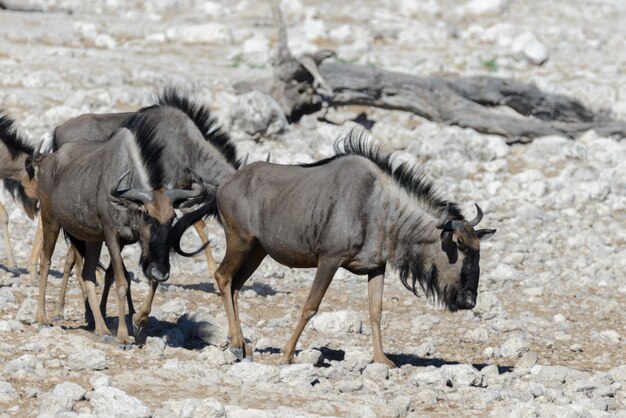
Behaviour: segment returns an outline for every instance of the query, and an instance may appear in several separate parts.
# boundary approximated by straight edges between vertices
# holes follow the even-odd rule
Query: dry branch
[[[528,142],[535,137],[554,134],[572,137],[592,128],[601,135],[611,135],[626,136],[626,122],[611,119],[607,114],[593,112],[574,99],[561,95],[544,93],[534,85],[512,80],[486,76],[472,77],[434,76],[417,76],[379,69],[374,67],[326,61],[335,54],[331,51],[325,50],[295,59],[289,50],[286,27],[279,9],[274,2],[273,11],[275,22],[279,30],[279,37],[273,62],[274,76],[270,82],[264,80],[251,84],[241,84],[236,87],[241,91],[253,88],[267,92],[278,101],[290,121],[297,121],[304,115],[318,111],[325,104],[335,107],[346,105],[364,105],[411,112],[432,121],[472,128],[480,132],[503,135],[511,142]],[[516,111],[518,115],[498,111],[495,107],[506,106]]]

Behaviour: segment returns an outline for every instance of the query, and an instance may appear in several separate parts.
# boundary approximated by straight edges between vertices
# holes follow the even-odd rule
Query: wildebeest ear
[[[476,233],[478,237],[481,241],[489,239],[497,230],[495,229],[480,229],[482,230],[477,230]]]

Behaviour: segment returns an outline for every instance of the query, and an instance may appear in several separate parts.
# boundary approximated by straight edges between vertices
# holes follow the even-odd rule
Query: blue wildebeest
[[[479,274],[479,241],[492,235],[496,230],[474,229],[482,217],[481,209],[473,220],[465,220],[457,205],[448,202],[435,192],[433,183],[420,174],[417,168],[406,162],[393,169],[391,157],[362,133],[357,135],[353,131],[337,143],[335,157],[308,165],[288,166],[257,162],[242,168],[217,189],[215,204],[208,203],[203,211],[210,213],[217,211],[226,234],[227,247],[225,256],[215,275],[228,318],[231,347],[247,355],[238,313],[237,296],[242,286],[267,255],[280,263],[293,268],[317,268],[314,281],[295,331],[283,349],[282,363],[292,363],[297,341],[306,324],[317,312],[321,301],[336,271],[342,267],[355,274],[368,275],[369,311],[373,334],[374,361],[394,365],[383,353],[380,330],[384,274],[388,266],[399,271],[402,283],[416,295],[418,284],[427,295],[452,311],[473,308],[476,302]],[[179,237],[190,224],[183,217],[172,230],[173,248],[179,251]]]
[[[175,218],[174,208],[207,194],[203,185],[198,191],[175,188],[181,171],[177,158],[169,158],[164,152],[166,144],[157,135],[152,121],[145,114],[137,114],[130,118],[105,141],[100,142],[84,140],[67,144],[52,154],[26,161],[28,178],[23,180],[29,193],[39,198],[43,231],[43,252],[40,262],[40,280],[38,305],[36,317],[39,324],[48,323],[45,307],[45,292],[50,261],[61,227],[67,233],[75,247],[82,250],[84,261],[82,272],[76,276],[84,281],[83,285],[95,322],[96,335],[108,334],[109,330],[97,305],[95,289],[95,273],[103,241],[108,249],[116,283],[119,319],[117,337],[121,344],[131,343],[125,320],[125,307],[128,290],[121,249],[125,245],[139,241],[141,248],[140,264],[144,274],[155,284],[169,278],[169,234]],[[151,301],[146,300],[137,313],[142,318],[149,309]]]
[[[37,150],[30,140],[19,133],[13,120],[0,111],[0,178],[2,178],[5,189],[10,193],[14,200],[20,204],[26,214],[30,219],[34,219],[38,211],[37,200],[27,196],[21,182],[24,172],[24,165],[26,158],[30,156]],[[8,214],[4,206],[0,202],[0,224],[4,240],[4,246],[7,258],[7,267],[15,274],[19,274],[14,257],[8,231]]]
[[[76,117],[55,128],[53,139],[54,149],[62,149],[65,145],[85,137],[92,141],[104,141],[129,118],[140,115],[151,123],[154,129],[155,140],[162,144],[164,154],[179,170],[175,187],[188,188],[196,176],[204,183],[218,185],[233,174],[239,166],[235,148],[226,134],[218,128],[216,122],[208,107],[199,104],[173,89],[167,89],[158,96],[156,105],[141,109],[135,113],[87,114]],[[105,316],[107,295],[112,276],[108,269],[101,304],[101,313]],[[200,217],[194,225],[204,245],[208,242],[204,223]],[[217,267],[209,248],[205,247],[210,275],[213,275]],[[145,309],[142,315],[133,318],[133,325],[139,329],[147,320]],[[62,312],[64,293],[67,275],[65,276],[57,306],[57,312]],[[146,301],[152,301],[158,283],[154,282]],[[129,297],[129,310],[133,308]],[[183,214],[188,210],[183,208]]]

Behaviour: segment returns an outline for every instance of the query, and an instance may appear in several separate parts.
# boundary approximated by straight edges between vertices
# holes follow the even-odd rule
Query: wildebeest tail
[[[6,177],[3,181],[4,188],[9,192],[14,200],[19,204],[20,204],[26,214],[30,219],[34,219],[38,212],[38,200],[32,198],[27,195],[23,186],[20,182]]]
[[[204,203],[199,208],[192,212],[183,215],[176,223],[170,231],[169,240],[171,244],[171,249],[182,256],[189,257],[197,255],[205,249],[208,244],[208,242],[204,244],[197,250],[188,253],[181,249],[181,240],[186,230],[200,220],[210,216],[215,216],[217,213],[216,191],[215,190],[207,194]]]

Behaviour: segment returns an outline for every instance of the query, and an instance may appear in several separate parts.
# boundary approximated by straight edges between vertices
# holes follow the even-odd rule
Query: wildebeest
[[[0,111],[0,178],[2,178],[5,189],[9,192],[15,201],[19,203],[28,217],[33,220],[36,215],[38,210],[37,200],[27,196],[21,183],[22,177],[24,173],[24,165],[26,158],[30,156],[35,152],[35,148],[31,142],[19,133],[13,120]],[[0,228],[1,226],[4,242],[4,246],[7,258],[7,267],[15,274],[19,274],[13,253],[8,230],[8,214],[4,206],[0,202]]]
[[[312,164],[297,166],[278,165],[259,162],[243,167],[217,189],[215,206],[206,205],[205,212],[217,212],[225,231],[227,247],[225,256],[215,275],[227,314],[232,348],[247,354],[238,314],[237,299],[239,290],[267,255],[280,263],[293,268],[317,268],[314,281],[295,331],[283,349],[282,363],[292,363],[297,341],[306,324],[317,312],[321,301],[336,271],[342,267],[355,274],[368,275],[369,313],[372,326],[374,361],[394,365],[383,353],[380,330],[384,274],[388,266],[398,270],[403,284],[417,295],[417,282],[426,295],[453,311],[473,308],[476,302],[479,274],[479,241],[492,235],[496,230],[474,230],[483,215],[477,205],[478,214],[472,221],[465,220],[456,204],[446,201],[435,191],[434,184],[421,175],[417,167],[405,162],[394,169],[392,157],[362,133],[352,132],[336,142],[336,156]],[[189,224],[183,217],[172,231],[174,249],[179,250],[178,237]]]
[[[66,145],[82,138],[87,138],[91,141],[104,141],[127,120],[137,115],[141,115],[153,126],[155,139],[162,144],[165,158],[178,168],[175,187],[188,188],[196,175],[202,183],[218,185],[235,172],[239,164],[235,148],[225,133],[217,127],[216,122],[208,107],[201,105],[173,89],[166,89],[158,97],[155,105],[144,108],[135,113],[85,114],[67,121],[55,129],[53,138],[54,149],[62,149]],[[194,225],[203,243],[208,243],[204,222],[198,217],[198,221]],[[110,271],[105,277],[105,285],[101,307],[102,315],[105,316],[106,302],[111,275]],[[209,266],[209,273],[213,275],[217,267],[207,246],[205,252]],[[132,324],[140,327],[147,319],[146,315],[135,317]],[[151,301],[154,296],[155,284],[146,299]],[[63,306],[64,291],[62,291],[57,306]],[[66,281],[62,282],[62,290]],[[184,214],[188,209],[182,209]]]
[[[102,335],[110,333],[97,306],[95,288],[95,272],[103,241],[107,245],[116,282],[119,321],[117,336],[119,343],[130,343],[125,317],[125,307],[128,290],[121,249],[124,245],[139,241],[141,248],[140,264],[143,272],[155,285],[169,278],[169,234],[175,218],[175,207],[202,196],[207,191],[203,185],[199,190],[183,190],[175,187],[181,172],[178,160],[166,158],[163,151],[166,145],[157,134],[150,117],[144,114],[137,114],[130,118],[106,141],[99,142],[85,140],[68,143],[55,152],[36,160],[26,160],[28,178],[24,180],[28,191],[39,198],[43,228],[43,249],[40,264],[40,280],[38,305],[36,317],[39,324],[48,323],[45,307],[46,282],[51,258],[60,229],[64,229],[77,249],[84,255],[84,264],[81,276],[84,280],[84,289],[94,316],[96,335]],[[142,318],[152,302],[147,300],[136,314]]]

